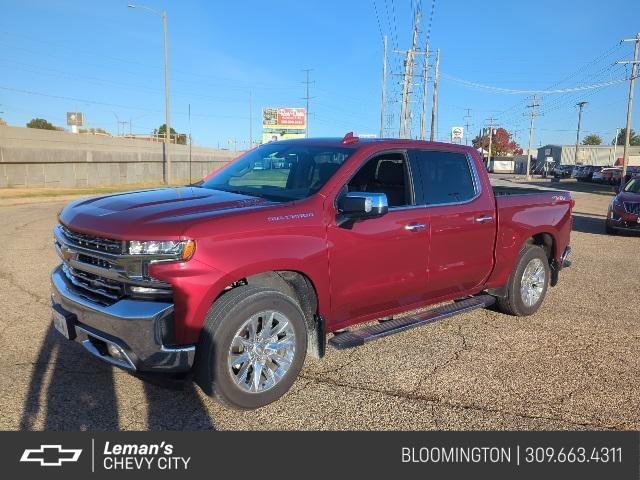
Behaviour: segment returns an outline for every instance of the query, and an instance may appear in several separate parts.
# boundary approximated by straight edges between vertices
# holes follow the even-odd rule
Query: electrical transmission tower
[[[415,57],[417,53],[417,44],[419,33],[419,26],[421,15],[421,10],[417,8],[415,14],[414,24],[411,49],[407,51],[404,64],[405,68],[403,82],[402,98],[400,120],[400,125],[399,134],[400,138],[406,138],[410,136],[411,126],[411,97],[413,89],[413,81],[415,62]]]

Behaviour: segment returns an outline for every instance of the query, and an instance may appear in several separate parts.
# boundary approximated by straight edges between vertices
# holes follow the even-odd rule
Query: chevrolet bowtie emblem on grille
[[[61,466],[63,462],[77,462],[83,449],[63,449],[61,445],[41,445],[39,449],[25,449],[21,457],[20,462],[33,462],[40,463],[40,466]]]

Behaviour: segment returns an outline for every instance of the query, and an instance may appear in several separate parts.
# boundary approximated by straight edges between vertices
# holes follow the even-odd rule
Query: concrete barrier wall
[[[11,187],[70,187],[103,186],[132,183],[153,183],[162,181],[164,172],[163,153],[164,143],[44,130],[0,126],[0,188]],[[172,178],[176,183],[188,181],[190,174],[194,182],[236,157],[237,152],[199,147],[192,147],[191,164],[189,168],[189,146],[170,145]]]

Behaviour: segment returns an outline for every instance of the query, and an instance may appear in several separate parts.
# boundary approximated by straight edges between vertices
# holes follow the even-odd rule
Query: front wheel
[[[255,409],[275,401],[288,391],[303,366],[307,348],[307,332],[303,313],[297,302],[291,297],[277,290],[257,286],[248,285],[235,288],[218,299],[208,312],[197,351],[196,366],[196,380],[204,392],[226,405],[238,409]]]
[[[517,316],[526,316],[534,314],[542,304],[548,288],[550,274],[550,270],[547,257],[544,250],[540,246],[534,245],[526,245],[521,252],[515,268],[507,283],[507,296],[497,298],[497,309],[504,313]]]

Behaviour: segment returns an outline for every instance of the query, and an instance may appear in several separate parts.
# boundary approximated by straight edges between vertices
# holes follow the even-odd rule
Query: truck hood
[[[618,197],[618,201],[623,202],[640,202],[640,194],[631,193],[627,192],[620,192],[617,197]]]
[[[116,239],[156,239],[160,240],[180,237],[193,217],[199,218],[216,216],[250,210],[275,204],[262,198],[197,187],[179,187],[137,191],[84,199],[71,203],[63,209],[59,216],[60,222],[72,229],[89,234]]]

